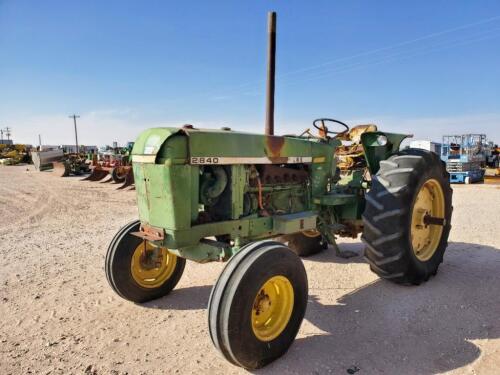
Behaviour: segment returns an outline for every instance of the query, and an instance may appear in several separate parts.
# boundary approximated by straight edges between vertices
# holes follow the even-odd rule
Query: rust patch
[[[132,232],[131,234],[145,240],[154,241],[162,241],[164,238],[164,232],[162,228],[159,228],[155,227],[145,224],[141,224],[139,232]]]
[[[288,158],[286,157],[275,157],[269,156],[269,160],[274,164],[286,164],[288,160]]]
[[[268,155],[270,158],[275,157],[279,157],[280,155],[285,142],[285,138],[284,137],[276,136],[266,136],[265,139],[267,150],[269,150],[270,154]]]

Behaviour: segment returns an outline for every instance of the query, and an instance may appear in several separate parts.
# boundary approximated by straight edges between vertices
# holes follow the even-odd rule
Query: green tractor
[[[319,134],[306,131],[301,135],[273,136],[272,103],[268,101],[267,134],[248,134],[224,128],[217,130],[198,129],[190,125],[179,128],[155,128],[144,131],[137,139],[132,151],[133,172],[135,181],[139,218],[125,226],[116,234],[109,246],[105,262],[106,276],[113,290],[126,300],[139,303],[166,296],[178,283],[184,271],[186,259],[197,262],[228,261],[212,290],[208,306],[208,327],[214,346],[231,363],[249,369],[259,368],[282,356],[293,342],[305,314],[308,296],[308,280],[300,256],[309,256],[331,245],[339,256],[352,256],[336,247],[336,237],[360,237],[366,244],[365,257],[372,271],[383,278],[399,284],[418,285],[436,274],[447,246],[452,210],[452,192],[444,163],[432,152],[414,149],[400,150],[401,141],[408,135],[380,132],[375,125],[363,125],[350,128],[342,122],[331,119],[319,119],[312,122]]]
[[[332,134],[324,118],[314,122],[322,135],[280,136],[247,134],[228,130],[203,130],[188,126],[181,128],[159,128],[146,130],[138,138],[132,153],[133,166],[140,219],[123,227],[111,242],[106,259],[106,274],[111,287],[123,298],[139,303],[165,296],[175,287],[182,275],[187,259],[198,262],[229,261],[212,290],[208,308],[210,333],[215,346],[231,363],[247,368],[259,368],[279,357],[288,349],[297,334],[306,310],[308,291],[307,277],[299,255],[310,255],[330,244],[342,255],[335,244],[335,236],[361,237],[366,244],[365,256],[372,270],[381,277],[402,284],[420,284],[436,273],[447,245],[452,208],[448,173],[437,155],[423,150],[410,149],[398,151],[404,135],[376,131],[374,125],[357,127]],[[349,146],[342,145],[343,139],[351,139]]]

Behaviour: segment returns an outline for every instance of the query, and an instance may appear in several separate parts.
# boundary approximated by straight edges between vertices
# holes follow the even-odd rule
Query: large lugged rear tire
[[[140,221],[133,221],[122,228],[115,236],[109,246],[105,261],[105,271],[108,282],[114,291],[123,298],[133,302],[140,303],[159,298],[168,294],[179,282],[185,267],[185,259],[176,256],[164,248],[154,248],[148,243],[129,233],[139,231]]]
[[[307,305],[308,286],[306,273],[300,258],[281,243],[270,241],[261,241],[244,246],[227,264],[213,288],[208,305],[210,335],[215,346],[230,363],[249,369],[256,369],[262,367],[283,355],[294,341],[304,316]]]
[[[381,277],[397,283],[417,285],[435,275],[441,262],[448,243],[448,238],[451,227],[452,203],[452,192],[449,181],[449,175],[446,171],[445,165],[436,154],[424,150],[408,149],[380,162],[380,171],[373,177],[371,189],[366,194],[366,207],[363,216],[364,228],[362,238],[366,245],[365,256],[370,265],[371,270]]]

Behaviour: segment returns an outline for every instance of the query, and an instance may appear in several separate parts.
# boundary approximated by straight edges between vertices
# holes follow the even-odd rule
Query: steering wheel
[[[333,134],[338,135],[343,134],[349,131],[349,129],[350,129],[348,125],[340,121],[334,119],[326,118],[320,118],[313,121],[313,126],[320,131],[324,131],[326,135],[327,134]],[[325,124],[325,122],[331,122],[339,124],[346,128],[345,129],[345,130],[338,132],[332,131],[327,128]],[[318,123],[321,123],[321,126],[318,125]]]

